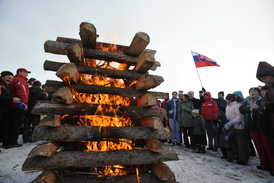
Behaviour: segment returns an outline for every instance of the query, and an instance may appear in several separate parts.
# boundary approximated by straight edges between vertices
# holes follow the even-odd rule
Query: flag
[[[216,66],[220,67],[221,66],[217,64],[217,62],[203,55],[196,52],[191,51],[196,67],[196,68],[203,67],[212,66]]]

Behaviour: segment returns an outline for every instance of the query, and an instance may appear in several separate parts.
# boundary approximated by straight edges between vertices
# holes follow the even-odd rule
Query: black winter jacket
[[[29,95],[28,108],[27,112],[29,112],[29,114],[36,103],[37,101],[41,100],[45,100],[46,98],[46,92],[39,87],[33,86],[29,89]]]
[[[10,96],[10,92],[6,84],[6,83],[3,82],[1,78],[0,79],[1,90],[0,103],[0,113],[7,113],[9,109],[10,105],[13,101],[13,100]]]

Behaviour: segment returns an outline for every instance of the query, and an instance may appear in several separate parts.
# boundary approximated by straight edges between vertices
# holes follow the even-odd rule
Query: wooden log
[[[157,101],[156,97],[150,94],[146,94],[144,95],[136,100],[136,101],[133,102],[133,104],[139,107],[149,107],[157,105]]]
[[[161,67],[161,65],[159,61],[155,61],[154,65],[149,69],[153,71],[154,71],[159,67]]]
[[[149,43],[150,42],[150,38],[149,38],[148,34],[147,34],[143,32],[138,32],[134,37],[126,53],[128,55],[136,56],[138,57],[146,47]]]
[[[54,93],[52,95],[53,98],[58,101],[65,102],[67,104],[71,104],[73,103],[73,99],[71,91],[69,88],[70,87],[63,87],[59,89]]]
[[[173,172],[166,164],[162,163],[155,163],[157,164],[152,164],[151,169],[154,175],[158,177],[159,179],[163,181],[174,180],[174,181],[176,180],[175,176]]]
[[[55,153],[50,157],[43,157],[35,156],[26,159],[22,167],[23,171],[47,169],[67,167],[87,168],[107,166],[116,165],[131,165],[146,164],[150,164],[165,161],[177,160],[179,159],[176,153],[170,148],[165,148],[162,152],[158,153],[147,150],[133,150],[129,151],[125,150],[115,151],[93,152],[85,151],[86,152],[78,151],[66,151]]]
[[[60,141],[79,141],[100,140],[103,138],[107,139],[112,138],[140,139],[153,139],[170,140],[170,133],[168,129],[164,128],[159,130],[155,130],[147,127],[112,127],[80,126],[66,125],[62,125],[56,128],[48,127],[35,127],[34,132],[33,130],[32,140],[39,141],[39,140]]]
[[[40,127],[47,126],[52,127],[56,127],[61,126],[61,116],[59,115],[46,115],[48,116],[44,118],[40,121],[39,126]]]
[[[67,63],[63,65],[57,70],[56,76],[63,80],[64,81],[68,82],[73,81],[77,84],[80,78],[78,70],[75,64],[73,63]]]
[[[56,180],[55,183],[76,183],[74,182],[81,183],[90,183],[88,182],[97,183],[114,183],[112,182],[121,183],[139,183],[137,178],[136,174],[131,174],[133,175],[116,176],[110,177],[100,177],[82,176],[72,177],[68,179],[62,180]],[[167,183],[176,183],[176,180],[168,181],[162,181],[153,174],[151,173],[140,173],[139,175],[141,183],[162,183],[160,182]]]
[[[83,103],[74,103],[69,105],[65,104],[61,104],[56,102],[44,101],[38,101],[32,110],[32,113],[37,114],[44,114],[63,115],[67,114],[74,115],[97,115],[114,116],[135,117],[165,117],[167,114],[165,109],[159,108],[145,108],[134,106],[128,106],[106,105],[93,104]],[[104,109],[100,110],[101,106]]]
[[[163,77],[159,76],[145,75],[144,75],[137,81],[136,86],[136,90],[146,90],[154,88],[158,86],[164,81]]]
[[[90,75],[96,74],[100,74],[109,77],[119,79],[137,80],[143,76],[145,74],[143,73],[139,73],[131,71],[114,70],[110,69],[106,69],[94,67],[87,66],[81,65],[76,65],[77,69],[80,74],[92,74]],[[67,63],[62,63],[51,61],[46,60],[44,63],[44,68],[45,70],[56,71],[63,65]]]
[[[144,117],[142,118],[141,118],[140,122],[141,126],[146,127],[147,127],[158,130],[163,129],[163,124],[160,118],[158,117]]]
[[[163,150],[162,143],[159,141],[155,139],[145,139],[144,142],[145,146],[150,150],[154,152],[162,152]]]
[[[55,153],[60,146],[60,143],[56,142],[48,142],[41,144],[32,149],[30,153],[28,154],[28,158],[35,156],[45,156],[49,157],[54,153]]]
[[[84,58],[84,56],[83,47],[81,46],[77,43],[72,43],[74,44],[70,44],[66,47],[65,52],[71,63],[72,63],[79,65],[85,65]]]
[[[110,61],[114,61],[120,63],[126,63],[130,65],[135,65],[139,62],[139,58],[123,54],[119,53],[105,51],[101,50],[86,48],[85,47],[83,48],[84,52],[84,56],[87,58],[102,60]],[[70,44],[66,43],[65,43],[54,41],[49,40],[44,43],[44,48],[45,52],[50,53],[57,54],[66,55],[65,52],[66,47]]]
[[[165,98],[163,97],[167,94],[163,92],[145,91],[141,90],[137,90],[121,88],[107,87],[93,85],[89,85],[80,83],[78,84],[71,84],[71,87],[75,89],[78,93],[83,93],[96,94],[100,93],[105,94],[109,94],[118,95],[126,97],[138,97],[142,96],[146,94],[150,94],[154,96],[161,97]],[[45,86],[46,90],[50,92],[54,92],[58,89],[62,87],[69,87],[69,85],[65,83],[59,81],[47,80],[45,84]]]
[[[83,46],[85,47],[96,48],[96,37],[97,39],[96,29],[94,25],[90,23],[86,22],[82,22],[80,25],[80,30],[79,34],[81,38]]]
[[[53,170],[47,170],[43,171],[34,181],[31,182],[34,183],[55,183],[56,177],[57,177],[57,173]]]
[[[142,54],[139,61],[136,66],[135,66],[133,70],[136,72],[139,72],[144,73],[148,71],[155,63],[155,60],[153,55],[147,51],[145,50]]]

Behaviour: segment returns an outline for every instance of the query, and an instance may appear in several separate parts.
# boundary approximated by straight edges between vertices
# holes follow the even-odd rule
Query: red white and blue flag
[[[196,67],[197,68],[211,66],[215,66],[219,67],[221,66],[217,64],[217,62],[203,55],[193,51],[191,51]]]

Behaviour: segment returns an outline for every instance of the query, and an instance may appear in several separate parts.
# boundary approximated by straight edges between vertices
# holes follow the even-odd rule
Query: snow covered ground
[[[249,161],[247,166],[239,165],[234,162],[233,163],[229,163],[219,158],[221,156],[221,152],[219,150],[218,152],[208,151],[204,154],[200,154],[193,152],[193,150],[186,148],[182,146],[169,146],[167,143],[163,146],[166,148],[171,148],[175,150],[179,157],[179,161],[175,161],[165,162],[173,171],[175,173],[177,182],[182,183],[189,182],[198,183],[233,182],[260,183],[267,183],[274,182],[274,177],[269,174],[269,171],[264,171],[256,169],[256,165],[258,165],[259,161],[258,157],[251,157]],[[23,172],[21,168],[30,150],[38,144],[45,142],[40,140],[39,142],[29,143],[24,144],[23,147],[10,149],[5,149],[1,148],[0,159],[0,183],[26,183],[30,182],[36,178],[41,172],[29,173]],[[19,143],[23,143],[20,135],[19,139]],[[0,142],[0,147],[2,144]]]

